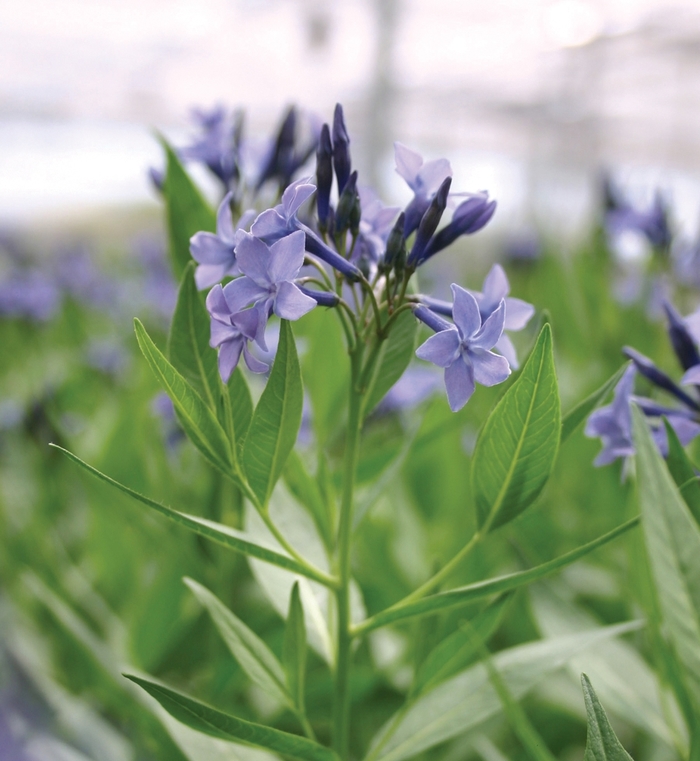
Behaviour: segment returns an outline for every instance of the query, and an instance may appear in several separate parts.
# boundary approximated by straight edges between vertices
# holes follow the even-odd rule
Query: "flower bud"
[[[338,187],[338,193],[341,195],[350,176],[351,168],[351,160],[349,147],[350,141],[345,124],[343,110],[341,104],[336,104],[334,115],[332,135],[333,139],[333,161]]]
[[[451,177],[447,177],[440,186],[419,224],[413,246],[407,260],[408,266],[414,269],[425,260],[425,251],[444,213],[451,184]]]
[[[333,178],[332,147],[329,125],[324,124],[321,131],[316,157],[317,161],[316,175],[317,181],[317,207],[319,226],[322,232],[326,232],[328,228],[328,221],[330,206],[330,196]]]

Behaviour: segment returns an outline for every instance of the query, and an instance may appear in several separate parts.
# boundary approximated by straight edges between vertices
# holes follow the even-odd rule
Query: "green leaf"
[[[291,493],[295,498],[307,511],[312,518],[321,537],[326,547],[331,550],[334,540],[331,527],[331,518],[326,500],[317,481],[308,472],[301,458],[296,451],[292,450],[287,460],[284,470],[284,482]]]
[[[582,673],[581,680],[587,715],[587,740],[584,761],[633,761],[631,757],[625,750],[616,736],[587,676]]]
[[[406,605],[398,604],[379,613],[366,620],[356,627],[355,634],[362,634],[397,621],[431,614],[470,603],[488,596],[512,590],[542,578],[572,563],[619,536],[639,523],[639,518],[634,518],[595,540],[553,560],[527,570],[474,583],[470,585],[429,596]]]
[[[271,373],[254,413],[243,451],[243,462],[248,481],[261,506],[267,506],[273,488],[283,469],[288,456],[294,446],[301,421],[303,398],[301,375],[294,338],[290,323],[286,320],[281,320],[280,338]]]
[[[161,142],[166,154],[166,173],[163,188],[166,206],[166,215],[170,257],[176,278],[180,279],[186,267],[191,260],[190,251],[190,238],[198,231],[216,232],[216,215],[204,198],[183,167],[176,153],[162,137]]]
[[[364,409],[364,414],[369,414],[403,374],[413,358],[417,339],[419,324],[411,312],[407,311],[399,315],[390,331],[388,338],[384,340],[380,350],[380,354],[372,380],[371,385],[367,393]]]
[[[559,446],[560,428],[560,405],[552,349],[551,327],[545,324],[531,353],[518,378],[499,402],[487,421],[478,439],[473,457],[471,474],[477,509],[477,518],[480,529],[492,529],[509,522],[529,506],[539,494],[547,481],[553,468]]]
[[[139,346],[160,384],[172,399],[180,422],[188,436],[209,462],[229,477],[234,477],[231,446],[225,433],[214,413],[185,379],[168,361],[152,341],[140,321],[135,319],[135,330]]]
[[[478,658],[479,644],[488,640],[498,627],[512,598],[512,593],[498,597],[470,621],[468,626],[460,625],[458,629],[443,640],[428,655],[418,669],[411,688],[411,695],[415,696],[426,692],[453,675],[467,667]]]
[[[255,747],[274,751],[301,761],[338,761],[338,756],[331,750],[308,739],[259,724],[244,720],[219,711],[207,705],[158,683],[131,675],[123,675],[140,686],[153,697],[175,718],[190,727],[204,733],[221,739],[239,741]]]
[[[304,692],[306,661],[306,630],[303,607],[301,601],[298,582],[294,582],[290,599],[289,611],[286,622],[283,655],[284,668],[287,676],[287,683],[295,704],[299,711],[304,712]]]
[[[284,670],[277,658],[262,640],[231,611],[209,590],[190,578],[184,578],[185,583],[209,613],[213,621],[233,656],[251,680],[276,700],[291,708],[294,704],[293,698],[286,686]]]
[[[639,499],[641,504],[642,522],[653,577],[657,591],[663,618],[684,674],[687,687],[697,715],[700,715],[700,529],[682,498],[652,438],[643,414],[637,406],[632,405],[633,435],[636,454]]]
[[[700,483],[697,478],[695,468],[686,453],[675,431],[665,418],[664,420],[669,450],[666,460],[668,468],[680,492],[697,523],[700,524]]]
[[[501,711],[501,701],[490,680],[487,668],[481,662],[443,683],[420,698],[403,714],[400,721],[390,720],[380,731],[373,742],[366,761],[400,761],[477,727]],[[501,651],[493,657],[493,664],[513,698],[519,700],[551,672],[561,667],[575,654],[608,638],[639,628],[638,621],[549,640],[542,640]]]
[[[208,405],[211,410],[216,412],[220,405],[221,387],[217,364],[216,351],[209,346],[210,328],[210,320],[195,284],[194,275],[195,264],[191,261],[186,267],[180,285],[177,302],[169,333],[167,350],[168,358],[173,366]]]
[[[585,399],[578,404],[563,417],[561,431],[561,444],[563,444],[578,427],[605,399],[618,383],[630,363],[627,363],[620,368],[600,387]]]
[[[69,451],[55,445],[50,444],[89,472],[94,476],[153,509],[177,523],[184,526],[192,531],[238,552],[310,578],[325,584],[326,580],[318,576],[309,568],[299,563],[289,556],[269,548],[258,542],[253,542],[245,533],[221,524],[199,517],[179,512],[145,496],[116,481],[85,462]]]
[[[230,425],[235,433],[235,439],[240,454],[243,448],[250,426],[253,414],[253,403],[249,387],[240,368],[236,368],[229,379],[228,386],[228,404],[225,403],[226,415],[230,415]]]

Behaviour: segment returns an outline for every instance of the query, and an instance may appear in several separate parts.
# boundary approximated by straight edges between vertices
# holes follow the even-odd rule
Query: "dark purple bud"
[[[674,350],[683,369],[687,370],[691,367],[700,364],[700,355],[695,344],[682,319],[675,309],[670,303],[665,301],[663,305],[665,311],[669,322],[668,329],[669,336]]]
[[[316,197],[319,226],[322,231],[327,231],[330,203],[330,196],[333,178],[332,152],[332,146],[329,126],[324,124],[321,131],[318,148],[316,153],[317,161],[316,175],[317,181],[317,193]]]
[[[420,222],[412,248],[407,260],[408,267],[414,269],[425,260],[425,251],[444,213],[451,184],[451,177],[447,177],[440,186]]]
[[[423,256],[423,261],[450,245],[460,236],[474,233],[483,228],[491,220],[496,208],[496,201],[490,201],[484,196],[475,196],[463,202],[456,210],[450,223],[439,232],[429,241]]]
[[[288,111],[280,127],[275,143],[261,172],[256,186],[256,190],[260,189],[267,180],[277,177],[285,184],[288,179],[290,167],[293,161],[297,119],[296,110],[292,105]]]
[[[305,249],[311,254],[316,256],[344,275],[349,281],[354,282],[362,279],[362,274],[359,269],[334,251],[327,245],[310,229],[300,224],[300,229],[304,230],[306,236],[305,245]]]
[[[341,104],[336,104],[334,115],[332,135],[333,141],[333,161],[337,182],[339,195],[342,193],[350,176],[351,168],[351,160],[349,147],[350,141],[345,124],[343,110]]]
[[[382,273],[386,274],[395,266],[396,262],[401,261],[405,262],[406,251],[404,231],[405,219],[405,213],[401,212],[392,229],[387,240],[386,248],[383,259],[379,262],[379,268]]]
[[[700,405],[686,393],[668,376],[656,367],[654,363],[648,358],[630,347],[623,347],[623,354],[633,361],[638,372],[660,388],[673,395],[691,409],[700,412]]]
[[[416,194],[406,207],[405,212],[404,235],[406,238],[417,229],[423,216],[430,205],[430,201],[427,197]]]
[[[429,296],[419,294],[417,297],[420,303],[426,306],[434,312],[452,318],[453,314],[453,306],[451,302],[435,299]]]
[[[336,210],[335,229],[336,233],[343,234],[350,228],[354,207],[359,204],[359,198],[356,190],[358,173],[353,170],[340,196]]]
[[[329,291],[321,291],[309,289],[303,286],[299,285],[297,287],[306,295],[314,299],[319,306],[330,307],[336,307],[339,302],[339,297],[336,293]]]
[[[454,327],[452,324],[436,314],[426,307],[422,305],[417,305],[413,311],[415,316],[422,322],[436,332],[440,332]]]

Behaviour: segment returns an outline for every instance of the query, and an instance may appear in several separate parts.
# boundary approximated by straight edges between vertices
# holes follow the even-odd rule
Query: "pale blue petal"
[[[468,350],[468,354],[472,361],[475,381],[486,387],[496,385],[506,380],[511,373],[509,365],[506,358],[497,354],[479,349],[480,350]]]
[[[700,384],[700,365],[695,365],[687,370],[683,376],[681,380],[681,384],[685,385],[694,384]]]
[[[406,146],[398,142],[394,142],[395,154],[396,171],[407,183],[411,189],[416,190],[416,179],[423,162],[421,155],[413,151]]]
[[[264,298],[269,294],[269,290],[261,287],[248,277],[242,277],[234,280],[229,283],[224,287],[223,291],[230,313],[235,313],[241,311],[250,305]]]
[[[229,245],[212,233],[206,232],[198,232],[191,237],[190,242],[190,251],[192,256],[198,263],[205,264],[220,264],[226,262],[234,262],[235,260],[233,245]]]
[[[233,267],[229,267],[228,263],[220,264],[199,264],[195,271],[195,282],[198,289],[203,290],[213,285],[221,282],[226,275],[235,275],[238,269],[234,262]]]
[[[223,322],[229,322],[230,310],[226,301],[221,285],[217,285],[208,293],[206,300],[206,308],[211,316]]]
[[[469,342],[470,348],[489,350],[495,346],[502,334],[505,320],[505,302],[503,299],[496,310],[492,312],[481,328],[472,338]]]
[[[303,231],[299,230],[281,239],[271,246],[268,268],[268,275],[271,283],[279,283],[292,280],[298,276],[299,271],[303,264],[305,255],[305,235]]]
[[[439,332],[429,338],[416,350],[416,354],[419,358],[430,362],[444,368],[448,367],[459,357],[461,345],[459,334],[456,328],[450,328]]]
[[[459,330],[463,340],[467,341],[478,332],[481,327],[481,318],[477,302],[473,295],[465,289],[453,283],[451,287],[454,301],[453,306],[453,319]]]
[[[227,383],[233,371],[237,365],[244,346],[244,340],[241,336],[237,338],[229,341],[222,344],[219,350],[218,362],[219,372],[224,383]]]
[[[498,340],[494,347],[495,350],[507,359],[511,368],[515,370],[519,369],[519,364],[515,348],[509,336],[504,332]]]
[[[257,334],[259,325],[259,313],[254,309],[246,309],[231,315],[230,321],[234,327],[249,340],[254,340]]]
[[[217,209],[217,234],[223,242],[232,245],[234,244],[234,234],[235,232],[232,219],[232,215],[230,203],[233,197],[233,192],[228,192]]]
[[[447,159],[442,158],[429,161],[423,164],[417,175],[417,186],[416,190],[426,195],[431,195],[436,192],[445,179],[453,175],[450,163]]]
[[[240,331],[229,323],[225,323],[212,318],[210,326],[210,340],[209,344],[212,348],[216,348],[225,342],[234,339],[240,335]]]
[[[268,247],[262,240],[249,234],[245,233],[243,236],[236,249],[236,257],[240,270],[252,280],[260,286],[264,288],[269,287],[270,281],[268,271],[270,256],[270,251]]]
[[[535,313],[535,307],[532,305],[520,299],[510,297],[505,299],[506,307],[506,313],[504,330],[517,331],[523,329]]]
[[[289,231],[287,220],[275,209],[269,209],[262,212],[253,223],[251,227],[251,231],[252,235],[271,242],[287,234]]]
[[[286,218],[290,219],[298,210],[313,194],[316,190],[316,186],[309,182],[310,178],[306,178],[290,184],[286,189],[282,197],[282,205]]]
[[[490,312],[497,307],[501,300],[507,296],[510,290],[509,283],[505,272],[500,264],[494,264],[484,280],[482,293],[483,293],[482,311]]]
[[[279,285],[274,305],[275,314],[284,319],[291,320],[296,320],[309,312],[316,307],[317,303],[314,299],[304,294],[297,286],[290,282],[284,282]]]
[[[462,408],[467,402],[473,393],[475,388],[474,374],[472,365],[461,358],[445,369],[444,376],[449,405],[452,411],[455,412]]]
[[[268,371],[269,367],[267,364],[258,359],[251,353],[246,345],[244,345],[243,350],[245,362],[250,371],[254,373],[264,373]]]

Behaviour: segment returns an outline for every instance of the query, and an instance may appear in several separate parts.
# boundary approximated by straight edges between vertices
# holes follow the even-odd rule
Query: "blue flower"
[[[271,312],[284,319],[295,320],[312,310],[318,304],[314,298],[303,293],[293,281],[297,278],[305,258],[305,233],[297,231],[268,246],[261,240],[249,234],[244,234],[236,250],[239,267],[244,276],[231,281],[222,290],[231,313],[239,312],[252,304],[257,312],[260,326],[255,334],[259,336]]]
[[[505,302],[505,312],[504,331],[495,346],[496,350],[506,358],[513,369],[518,369],[519,365],[515,348],[510,338],[506,335],[505,331],[517,332],[525,327],[535,312],[534,306],[520,299],[509,297],[510,288],[506,273],[500,265],[494,264],[485,279],[482,292],[466,289],[476,299],[483,323],[500,307],[501,303]],[[434,311],[452,317],[452,305],[447,302],[420,295],[419,300]]]
[[[192,257],[199,263],[195,273],[195,281],[198,289],[202,290],[219,282],[226,276],[232,276],[239,273],[235,255],[235,248],[239,243],[244,232],[255,216],[255,211],[251,210],[245,211],[234,227],[232,216],[231,203],[233,195],[230,191],[224,198],[218,209],[216,234],[208,232],[197,232],[190,240],[190,249]]]
[[[634,449],[632,441],[631,424],[630,399],[633,390],[636,373],[634,365],[630,365],[625,372],[615,388],[612,403],[592,413],[588,418],[585,429],[585,435],[591,438],[602,438],[603,448],[594,461],[594,465],[602,466],[610,463],[619,457],[626,457],[634,454]]]
[[[263,373],[268,370],[268,366],[253,356],[248,349],[248,343],[255,340],[265,349],[261,334],[258,313],[251,309],[240,311],[231,309],[221,285],[216,285],[209,293],[206,300],[206,306],[211,318],[211,329],[210,346],[219,349],[218,362],[219,372],[224,383],[228,382],[231,374],[237,365],[242,353],[249,369],[256,373]]]
[[[487,387],[503,382],[511,373],[507,358],[489,351],[496,345],[504,328],[506,309],[504,300],[483,323],[477,302],[472,293],[453,283],[452,288],[454,299],[453,311],[454,325],[438,332],[418,348],[416,355],[445,369],[445,382],[450,408],[454,411],[461,409],[473,394],[477,382]]]
[[[268,244],[272,243],[300,228],[300,224],[297,218],[297,214],[302,205],[311,197],[316,190],[316,186],[311,182],[311,178],[303,178],[292,183],[287,187],[282,196],[281,203],[271,209],[264,210],[256,219],[251,227],[251,234]]]
[[[395,142],[395,153],[396,171],[407,183],[414,193],[414,197],[406,208],[405,228],[404,232],[406,237],[417,228],[433,197],[446,179],[452,176],[452,171],[449,161],[443,158],[424,162],[422,156],[399,142]]]
[[[194,109],[192,113],[193,119],[201,129],[201,133],[190,146],[184,148],[179,152],[183,160],[198,161],[206,165],[221,181],[227,189],[233,180],[239,177],[238,155],[242,117],[236,114],[232,115],[228,114],[222,106],[217,106],[209,111]]]

